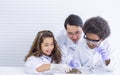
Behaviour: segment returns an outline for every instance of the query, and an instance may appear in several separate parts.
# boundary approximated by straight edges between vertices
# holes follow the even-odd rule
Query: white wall
[[[118,57],[116,58],[119,58],[118,53],[119,55],[120,46],[118,45],[120,41],[120,34],[119,36],[120,28],[120,24],[119,20],[120,14],[119,16],[120,11],[119,6],[120,8],[120,1],[118,0],[0,0],[0,66],[23,66],[24,62],[24,58],[30,47],[34,38],[35,37],[37,32],[41,30],[48,29],[55,33],[55,36],[57,36],[59,31],[64,28],[63,26],[65,18],[70,14],[76,14],[80,16],[83,20],[84,21],[89,18],[95,16],[100,16],[106,19],[110,25],[112,34],[111,33],[110,39],[114,47]]]

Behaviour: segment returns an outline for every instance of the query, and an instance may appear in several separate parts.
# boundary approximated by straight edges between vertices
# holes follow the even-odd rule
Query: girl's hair
[[[59,48],[57,43],[52,32],[48,30],[43,30],[45,31],[41,31],[37,33],[37,35],[34,40],[29,52],[25,58],[25,61],[31,56],[39,57],[42,56],[43,52],[42,54],[41,45],[42,42],[43,44],[44,39],[48,37],[52,37],[53,39],[54,44],[54,48],[50,56],[52,59],[51,64],[54,60],[55,63],[60,63],[61,59],[61,55],[60,48]]]

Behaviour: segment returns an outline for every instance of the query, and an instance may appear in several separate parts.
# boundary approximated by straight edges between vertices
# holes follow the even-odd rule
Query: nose
[[[53,50],[53,46],[50,45],[48,48],[49,50]]]
[[[74,34],[72,38],[75,39],[77,39],[77,36]]]
[[[75,35],[73,35],[72,39],[75,43],[78,39],[79,38]]]
[[[97,47],[97,46],[91,43],[88,43],[88,45],[90,48],[94,48]]]

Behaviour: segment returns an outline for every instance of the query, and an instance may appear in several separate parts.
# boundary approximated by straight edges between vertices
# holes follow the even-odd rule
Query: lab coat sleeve
[[[116,59],[115,55],[115,51],[112,45],[111,46],[112,43],[110,41],[106,40],[103,42],[103,45],[106,51],[108,52],[108,56],[110,59],[111,60],[109,65],[107,67],[111,69],[112,70],[116,69],[115,68]]]
[[[80,66],[78,59],[78,57],[76,57],[76,53],[72,52],[74,53],[70,54],[67,52],[69,51],[64,45],[62,48],[61,46],[62,52],[61,51],[62,55],[62,63],[65,64],[66,64],[72,67],[76,67]]]
[[[107,60],[110,59],[109,54],[109,52],[102,47],[100,46],[95,49],[98,53],[100,53],[103,59],[103,60]]]
[[[24,68],[25,66],[25,72],[28,73],[33,74],[37,74],[38,72],[37,73],[36,68],[42,65],[44,63],[42,61],[38,60],[39,59],[34,56],[30,56],[32,57],[29,57],[25,63]]]

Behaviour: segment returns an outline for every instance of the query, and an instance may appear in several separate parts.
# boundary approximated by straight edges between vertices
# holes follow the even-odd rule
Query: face
[[[69,37],[73,42],[77,42],[81,37],[82,33],[82,28],[79,26],[72,26],[68,24],[67,25],[67,30],[66,28],[67,34]]]
[[[43,43],[41,45],[42,52],[46,55],[49,55],[47,56],[51,55],[52,52],[54,48],[54,42],[52,37],[46,37],[48,38],[44,38]]]
[[[98,35],[92,33],[88,33],[83,37],[85,38],[87,43],[90,49],[91,48],[92,49],[98,46],[99,46],[102,41]]]

